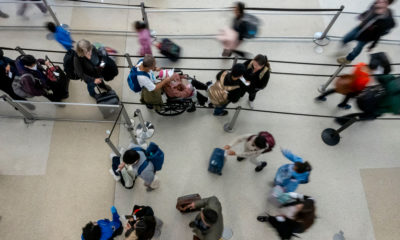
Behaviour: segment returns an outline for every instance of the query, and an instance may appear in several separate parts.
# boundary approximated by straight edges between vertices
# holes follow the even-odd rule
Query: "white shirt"
[[[157,81],[154,74],[152,70],[149,70],[151,71],[147,73],[149,74],[151,78],[149,78],[146,76],[139,75],[137,76],[138,82],[141,88],[145,88],[149,91],[154,91],[155,87],[156,89],[155,83],[156,85]],[[144,72],[140,70],[139,66],[142,65],[142,62],[135,67],[137,67],[137,71]]]

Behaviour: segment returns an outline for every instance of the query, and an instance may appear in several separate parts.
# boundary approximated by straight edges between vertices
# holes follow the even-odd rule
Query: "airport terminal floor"
[[[214,117],[212,108],[202,108],[175,116],[162,116],[140,104],[140,94],[131,91],[126,80],[129,74],[128,62],[123,56],[115,58],[120,74],[108,84],[114,89],[124,104],[124,108],[137,127],[141,120],[133,114],[139,108],[144,118],[154,126],[154,135],[146,142],[156,142],[165,153],[165,162],[161,171],[156,172],[161,184],[158,189],[148,192],[141,179],[137,180],[133,189],[126,189],[110,175],[110,147],[105,141],[112,128],[111,142],[118,148],[127,148],[131,140],[129,132],[125,124],[103,119],[94,99],[88,95],[85,82],[71,80],[65,107],[56,106],[43,97],[30,98],[36,107],[32,114],[40,119],[28,124],[7,102],[0,101],[0,240],[21,240],[80,239],[84,225],[88,222],[111,217],[110,206],[116,206],[125,226],[124,215],[129,214],[134,205],[149,205],[164,223],[159,240],[192,239],[193,234],[188,225],[196,213],[182,214],[175,208],[177,197],[198,192],[202,197],[217,196],[221,203],[224,225],[233,231],[232,240],[279,239],[275,230],[267,224],[258,222],[256,217],[266,213],[275,214],[276,210],[267,200],[276,171],[280,166],[289,162],[281,153],[280,148],[288,149],[310,162],[313,168],[309,183],[300,185],[296,191],[315,198],[317,219],[312,227],[299,236],[306,240],[332,240],[342,231],[346,240],[397,240],[400,235],[400,136],[399,132],[400,122],[394,115],[386,114],[377,120],[357,122],[342,132],[339,144],[330,147],[321,140],[321,132],[327,128],[340,128],[332,116],[340,116],[358,111],[354,100],[349,101],[353,108],[346,110],[336,108],[342,97],[338,94],[332,96],[325,102],[315,102],[319,87],[326,82],[339,66],[336,62],[340,48],[340,39],[358,23],[357,14],[366,10],[373,0],[247,0],[246,7],[270,8],[337,9],[343,4],[346,8],[329,31],[330,41],[328,45],[319,47],[313,41],[314,34],[325,29],[337,11],[308,11],[301,12],[248,10],[262,21],[256,38],[245,40],[239,49],[250,53],[252,57],[258,54],[266,54],[271,62],[271,77],[267,87],[258,93],[252,111],[247,104],[247,94],[237,103],[229,105],[229,115]],[[221,59],[222,45],[214,38],[219,30],[232,24],[233,12],[224,8],[233,6],[234,2],[219,0],[147,0],[144,4],[155,8],[146,8],[149,25],[159,38],[169,38],[182,48],[181,59],[175,63],[163,58],[157,58],[157,66],[163,68],[179,68],[203,83],[214,80],[218,70],[232,67],[233,59]],[[117,50],[119,55],[138,55],[140,45],[131,23],[142,18],[141,8],[126,6],[140,4],[140,0],[89,0],[100,4],[75,1],[49,0],[60,23],[68,25],[74,40],[86,39],[92,42],[98,42]],[[37,58],[49,57],[55,63],[63,62],[64,54],[47,50],[65,51],[56,41],[47,39],[48,30],[43,27],[45,22],[54,20],[50,14],[43,15],[34,5],[27,9],[25,18],[16,15],[20,1],[8,1],[0,4],[0,9],[11,16],[6,19],[0,18],[0,48],[20,47]],[[222,148],[239,135],[268,131],[275,137],[276,145],[272,151],[262,155],[258,159],[269,163],[262,172],[254,172],[254,166],[249,160],[238,162],[235,157],[228,156],[221,176],[206,171],[213,148]],[[378,43],[372,52],[386,52],[393,63],[400,63],[400,28],[396,27]],[[224,132],[224,125],[231,120],[237,106],[242,107],[232,132]],[[352,64],[369,61],[369,54],[365,48]],[[16,51],[5,49],[4,55],[14,59],[20,54]],[[396,1],[391,7],[395,15],[400,13],[400,2]],[[394,64],[392,73],[400,73],[400,67]],[[318,63],[314,65],[286,63],[287,62]],[[153,47],[154,56],[161,56],[157,48]],[[352,68],[345,68],[342,72],[347,73]],[[400,25],[400,17],[394,19]],[[138,58],[133,57],[132,62],[136,63]]]

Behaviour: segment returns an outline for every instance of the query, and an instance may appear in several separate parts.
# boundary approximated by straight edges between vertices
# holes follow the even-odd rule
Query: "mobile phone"
[[[103,61],[101,61],[100,66],[100,67],[104,67],[105,66],[105,62]]]

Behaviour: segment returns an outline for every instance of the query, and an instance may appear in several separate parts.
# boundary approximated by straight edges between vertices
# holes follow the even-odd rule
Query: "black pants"
[[[359,121],[372,120],[376,119],[378,117],[382,115],[378,114],[370,113],[359,112],[361,113],[356,113],[350,114],[340,117],[336,118],[339,120],[344,121],[344,122],[349,120],[355,117],[358,117],[359,119]]]
[[[343,106],[347,104],[350,99],[353,98],[358,95],[358,92],[354,92],[356,93],[351,93],[347,94],[343,100],[339,105],[343,105]],[[322,98],[334,93],[337,93],[335,89],[332,89],[328,90],[319,96],[318,98]]]
[[[205,84],[201,82],[194,79],[191,82],[192,85],[198,90],[205,90],[205,92],[208,88],[209,87]],[[198,102],[200,105],[204,105],[208,100],[209,99],[198,91],[197,92],[197,98]]]
[[[247,87],[247,91],[249,95],[249,101],[254,101],[257,93],[260,89],[254,88],[249,87],[248,89]]]

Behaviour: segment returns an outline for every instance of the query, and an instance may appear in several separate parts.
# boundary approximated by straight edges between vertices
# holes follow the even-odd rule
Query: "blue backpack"
[[[160,171],[164,162],[164,154],[162,150],[160,149],[158,145],[151,141],[147,149],[145,150],[142,148],[136,147],[138,148],[133,148],[133,150],[138,151],[143,151],[145,154],[147,158],[145,162],[139,167],[138,172],[139,176],[142,172],[147,166],[150,161],[152,163],[154,167],[154,171]]]
[[[138,81],[137,77],[140,76],[146,76],[149,78],[151,78],[150,74],[146,73],[148,72],[138,71],[138,70],[136,66],[133,66],[131,70],[129,75],[127,79],[128,84],[131,90],[137,93],[141,91],[142,89]],[[140,59],[137,64],[141,63],[143,60],[144,59]]]

